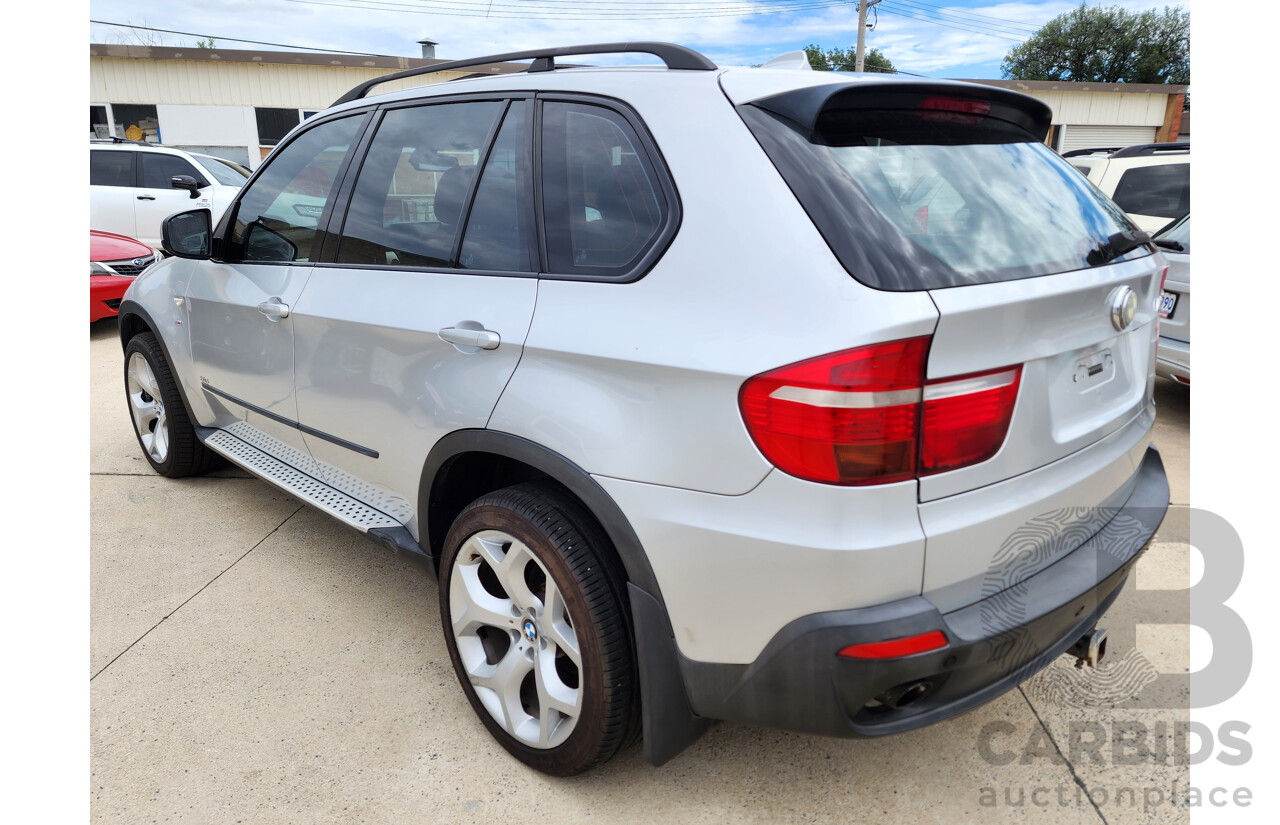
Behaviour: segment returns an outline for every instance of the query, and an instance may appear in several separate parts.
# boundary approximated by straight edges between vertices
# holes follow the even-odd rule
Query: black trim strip
[[[342,447],[375,459],[379,458],[379,453],[371,449],[312,428],[274,413],[245,401],[202,381],[202,389],[284,425],[299,430],[305,434],[312,435]]]

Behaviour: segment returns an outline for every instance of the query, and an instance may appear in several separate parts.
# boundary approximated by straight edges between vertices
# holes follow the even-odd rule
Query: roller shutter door
[[[1102,147],[1122,147],[1155,142],[1156,126],[1099,126],[1067,125],[1063,135],[1062,152],[1078,149]]]

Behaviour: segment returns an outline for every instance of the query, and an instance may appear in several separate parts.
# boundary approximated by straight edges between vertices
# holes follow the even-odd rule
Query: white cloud
[[[656,40],[680,43],[702,51],[720,65],[749,65],[812,42],[828,48],[852,46],[857,37],[856,3],[789,14],[693,17],[643,20],[598,20],[575,18],[569,12],[557,18],[515,19],[380,10],[273,0],[224,0],[211,15],[208,0],[92,0],[89,10],[93,19],[286,44],[359,52],[417,56],[417,40],[425,36],[439,42],[437,57],[454,58],[556,45],[633,40]],[[1005,53],[1019,41],[990,35],[1030,31],[1078,4],[1069,0],[1003,3],[977,6],[946,5],[940,0],[889,0],[881,5],[877,28],[868,35],[869,46],[881,48],[901,70],[944,76],[950,68],[986,65],[993,75]],[[134,42],[127,30],[91,25],[93,42]],[[1158,7],[1152,0],[1102,0],[1104,5],[1118,5],[1134,10]],[[150,34],[161,45],[191,45],[195,38],[169,34]],[[553,0],[527,0],[535,8],[551,8]],[[255,46],[223,40],[225,48],[251,48]],[[495,15],[506,6],[523,0],[498,0]],[[326,3],[351,4],[352,0],[319,0]],[[437,3],[436,10],[459,6]],[[386,0],[410,5],[414,0]],[[731,1],[720,0],[710,10]]]

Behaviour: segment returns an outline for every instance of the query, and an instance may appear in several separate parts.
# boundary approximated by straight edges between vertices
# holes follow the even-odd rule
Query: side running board
[[[330,486],[224,430],[197,427],[197,434],[206,446],[257,477],[367,535],[385,547],[430,565],[430,559],[406,528],[396,519]]]

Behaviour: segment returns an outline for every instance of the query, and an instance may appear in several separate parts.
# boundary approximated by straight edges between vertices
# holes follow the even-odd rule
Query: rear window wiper
[[[1147,233],[1140,230],[1118,232],[1112,235],[1105,241],[1090,251],[1086,257],[1086,261],[1089,266],[1099,266],[1109,262],[1140,246],[1146,245],[1152,242],[1150,237]]]
[[[1173,251],[1181,252],[1185,252],[1186,248],[1182,243],[1175,240],[1167,239],[1154,240],[1154,243],[1159,247]]]

